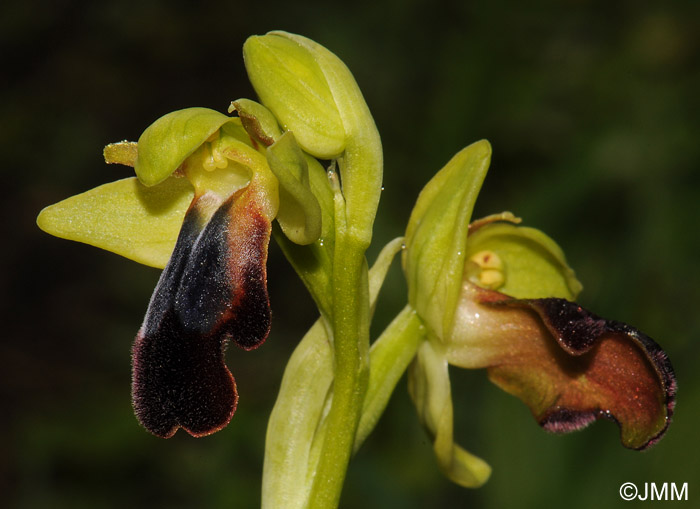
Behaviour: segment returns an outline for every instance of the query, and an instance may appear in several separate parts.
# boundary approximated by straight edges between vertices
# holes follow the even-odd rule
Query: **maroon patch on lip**
[[[566,433],[578,430],[584,428],[601,417],[600,412],[590,412],[574,411],[564,408],[554,409],[544,418],[540,420],[539,424],[548,431],[555,433]]]
[[[239,193],[222,204],[202,229],[202,220],[195,204],[187,213],[171,259],[161,275],[133,348],[133,374],[132,391],[135,413],[142,425],[154,435],[165,438],[171,437],[180,427],[193,436],[204,436],[224,428],[234,415],[238,399],[235,381],[224,361],[225,348],[230,340],[247,350],[257,347],[266,339],[270,326],[270,312],[266,284],[266,264],[270,225],[255,209],[244,193]]]
[[[230,335],[239,347],[249,351],[258,347],[265,341],[269,333],[271,317],[267,284],[266,266],[268,245],[271,232],[271,224],[256,209],[252,202],[246,211],[237,211],[243,218],[229,230],[229,245],[234,246],[229,262],[228,272],[231,276],[233,289],[231,299],[232,304],[225,316],[223,326],[224,332]]]
[[[533,315],[513,315],[513,319],[532,324],[523,329],[528,338],[513,344],[512,348],[528,349],[519,355],[512,352],[508,361],[489,367],[492,380],[527,403],[541,426],[551,432],[568,432],[580,429],[599,419],[608,419],[620,425],[623,445],[640,451],[658,442],[668,428],[674,411],[677,386],[673,369],[668,358],[658,344],[640,331],[624,323],[604,319],[567,300],[555,298],[515,300],[497,292],[480,290],[478,301],[499,308],[508,307]],[[540,320],[539,325],[531,320],[535,317]]]

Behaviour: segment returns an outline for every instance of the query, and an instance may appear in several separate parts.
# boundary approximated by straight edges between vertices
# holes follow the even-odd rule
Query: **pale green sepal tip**
[[[461,287],[468,231],[473,207],[489,166],[492,149],[488,141],[482,140],[468,146],[456,154],[429,182],[421,192],[411,215],[406,233],[406,247],[402,261],[409,288],[409,301],[439,338],[448,337]]]
[[[273,112],[285,130],[293,130],[299,144],[306,152],[323,159],[337,158],[344,151],[346,136],[339,112],[324,75],[312,53],[293,40],[278,33],[249,37],[243,47],[244,61],[251,82],[262,103]]]
[[[470,453],[457,444],[453,444],[449,463],[441,463],[440,465],[443,472],[451,481],[461,486],[468,488],[478,488],[484,485],[488,480],[491,474],[492,470],[489,464],[482,459]]]
[[[147,186],[153,186],[163,181],[168,177],[194,152],[226,123],[233,119],[223,114],[207,108],[195,107],[175,111],[162,116],[147,128],[142,134],[138,141],[138,154],[135,164],[135,172],[141,183]]]
[[[474,273],[480,269],[470,259],[482,253],[494,253],[502,266],[503,284],[493,289],[515,298],[544,298],[555,297],[574,300],[583,287],[567,263],[563,251],[549,236],[534,228],[517,226],[509,223],[498,222],[485,225],[471,234],[467,243],[467,259],[465,267],[466,274],[475,284],[479,285],[479,275]]]
[[[113,252],[143,264],[163,269],[170,258],[185,215],[195,193],[188,180],[171,177],[155,187],[145,187],[134,177],[125,179],[103,185],[50,206],[42,210],[37,219],[38,226],[47,233],[63,238],[88,244]]]
[[[293,133],[288,131],[267,149],[267,158],[270,168],[277,178],[280,184],[280,206],[277,218],[284,233],[292,242],[302,245],[308,245],[318,240],[321,234],[322,220],[320,204],[310,189],[309,171],[307,163],[302,151],[297,144]]]

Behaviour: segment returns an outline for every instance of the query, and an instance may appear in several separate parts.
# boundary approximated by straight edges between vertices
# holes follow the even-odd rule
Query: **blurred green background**
[[[493,465],[494,475],[483,489],[466,491],[449,483],[439,473],[402,381],[377,429],[351,464],[341,506],[348,508],[611,508],[643,505],[620,500],[618,489],[623,482],[689,483],[689,506],[700,504],[700,312],[700,240],[700,1],[657,2],[572,0],[555,2],[403,0],[332,3],[132,0],[99,2],[10,0],[0,6],[0,137],[4,190],[0,285],[3,319],[0,347],[0,506],[23,508],[220,507],[252,508],[259,505],[264,431],[287,357],[315,316],[314,306],[275,245],[271,249],[269,275],[274,330],[264,347],[249,353],[230,348],[227,357],[242,396],[233,424],[213,437],[195,440],[181,433],[167,441],[154,438],[137,426],[130,405],[130,347],[159,272],[96,249],[53,238],[35,228],[35,216],[42,207],[87,189],[129,175],[128,168],[103,165],[101,150],[106,143],[136,138],[154,119],[171,110],[198,105],[225,111],[231,99],[254,96],[244,71],[240,47],[247,36],[280,28],[312,37],[339,55],[353,71],[376,118],[385,148],[385,187],[370,258],[390,239],[401,234],[420,188],[458,149],[480,138],[490,139],[494,149],[493,163],[474,215],[511,210],[559,241],[585,287],[580,302],[596,313],[636,325],[665,346],[680,380],[677,413],[666,439],[645,454],[623,449],[615,425],[602,421],[579,433],[556,437],[540,430],[523,404],[489,384],[483,372],[452,371],[458,441]],[[394,266],[373,328],[377,333],[402,306],[406,287]]]

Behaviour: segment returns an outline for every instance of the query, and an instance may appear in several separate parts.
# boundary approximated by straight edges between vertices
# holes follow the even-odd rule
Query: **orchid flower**
[[[312,243],[320,234],[320,208],[302,175],[309,172],[291,134],[269,140],[272,165],[288,185],[281,187],[264,154],[260,153],[241,120],[204,108],[191,108],[164,115],[143,132],[138,143],[122,142],[105,147],[105,161],[133,166],[137,176],[105,185],[46,208],[39,216],[38,225],[52,234],[102,247],[149,265],[164,268],[132,350],[133,378],[132,393],[135,412],[142,425],[157,436],[170,437],[181,427],[193,436],[204,436],[225,427],[235,413],[238,396],[235,382],[222,357],[230,339],[245,350],[255,349],[266,340],[270,327],[270,309],[267,291],[266,260],[272,220],[278,218],[291,239],[301,244]],[[299,181],[287,171],[296,162]],[[280,187],[285,199],[280,202]]]
[[[507,212],[469,223],[473,206],[490,162],[491,148],[485,140],[464,148],[427,184],[418,199],[407,228],[403,264],[409,286],[409,301],[427,328],[409,372],[409,390],[423,424],[433,438],[434,450],[442,470],[456,483],[472,487],[483,484],[491,473],[488,465],[453,442],[452,401],[447,365],[465,368],[486,368],[492,382],[525,402],[540,425],[548,431],[559,433],[578,430],[603,417],[619,424],[623,446],[641,450],[656,443],[668,428],[675,406],[676,378],[667,356],[653,340],[635,328],[619,322],[602,319],[573,302],[582,287],[567,264],[563,252],[552,239],[536,229],[516,225],[521,220]]]

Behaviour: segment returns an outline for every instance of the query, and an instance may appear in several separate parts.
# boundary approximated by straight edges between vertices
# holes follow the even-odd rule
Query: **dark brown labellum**
[[[187,214],[170,261],[164,270],[154,292],[143,324],[137,336],[133,349],[133,380],[132,389],[135,412],[142,425],[156,436],[169,438],[181,427],[194,436],[206,436],[226,426],[234,414],[238,398],[235,381],[224,362],[224,352],[230,339],[247,351],[263,343],[270,329],[270,311],[266,285],[266,262],[271,223],[258,213],[254,203],[244,192],[233,196],[223,203],[205,224],[195,200]]]

